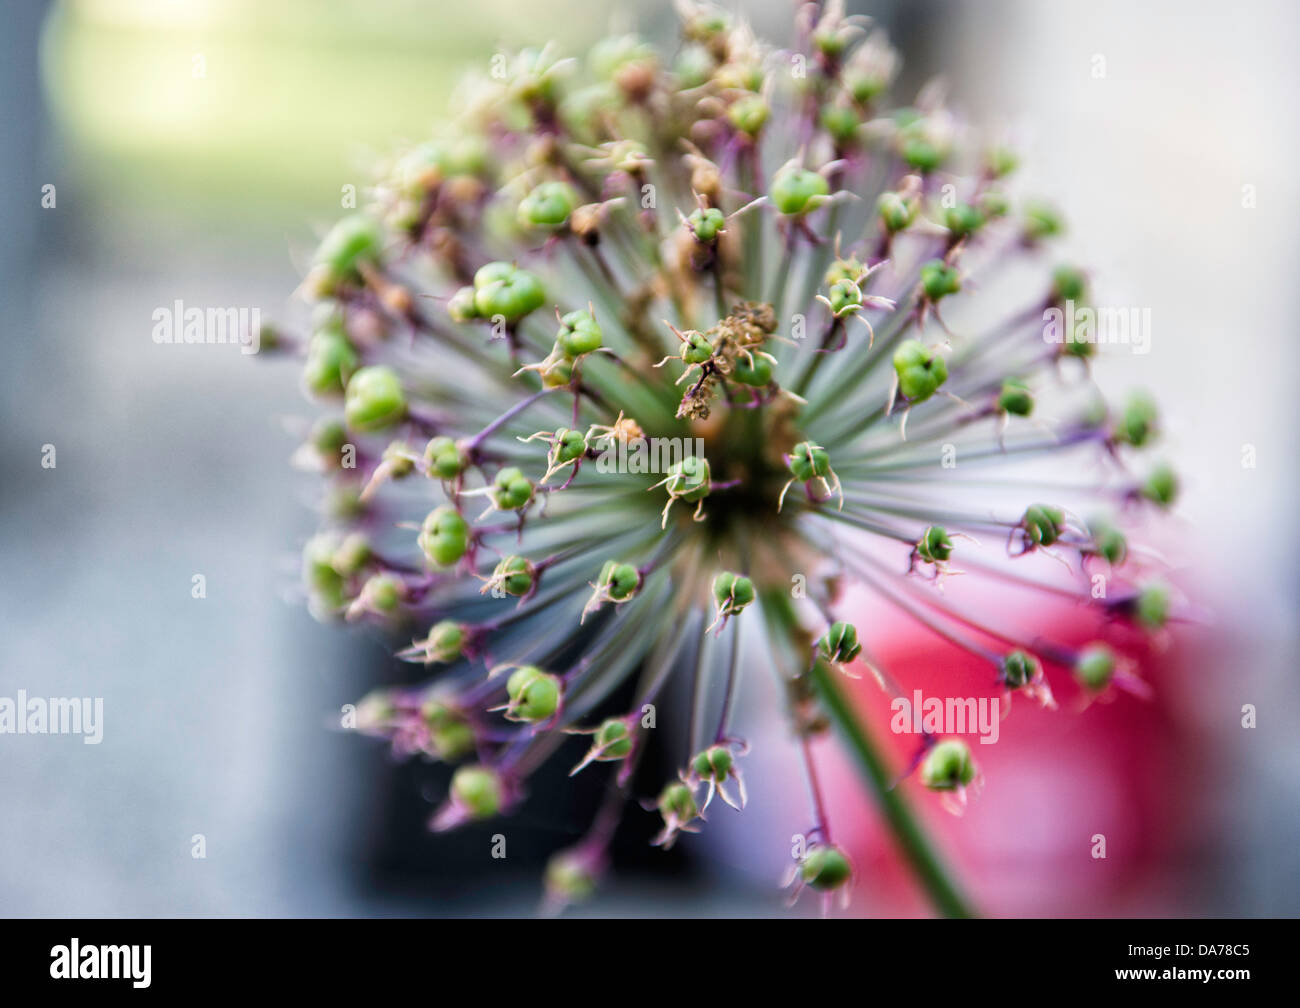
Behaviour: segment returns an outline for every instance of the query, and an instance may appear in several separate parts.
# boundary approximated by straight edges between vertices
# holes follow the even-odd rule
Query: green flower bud
[[[818,891],[825,892],[833,891],[843,886],[850,880],[852,872],[848,859],[839,848],[824,844],[818,844],[810,847],[800,865],[800,877],[803,883]]]
[[[947,209],[945,213],[945,225],[955,240],[968,237],[978,231],[984,225],[984,217],[980,210],[968,204],[960,203],[955,206]]]
[[[924,530],[915,547],[918,556],[927,563],[936,563],[945,562],[951,557],[954,547],[952,539],[942,526],[929,526]]]
[[[1123,533],[1115,526],[1107,522],[1095,519],[1089,523],[1089,530],[1093,540],[1092,549],[1114,567],[1123,563],[1127,556],[1127,540]]]
[[[562,181],[546,181],[534,188],[521,202],[518,209],[518,219],[521,226],[554,230],[563,226],[579,202],[572,186]]]
[[[619,563],[611,560],[604,563],[598,582],[599,586],[604,588],[609,598],[617,602],[625,601],[633,596],[640,586],[641,576],[636,567],[627,563]]]
[[[435,436],[427,443],[424,454],[424,460],[431,478],[446,480],[454,479],[465,471],[468,465],[468,460],[465,454],[450,436]]]
[[[319,618],[341,607],[346,600],[345,581],[333,565],[334,555],[339,542],[335,537],[326,533],[322,533],[313,537],[305,544],[303,554],[303,579],[312,599],[313,611]]]
[[[602,330],[592,315],[586,311],[577,310],[562,316],[561,327],[556,336],[556,343],[566,358],[572,360],[599,349],[602,344]]]
[[[354,214],[339,221],[327,234],[317,249],[315,260],[321,273],[323,292],[331,292],[342,282],[359,283],[361,279],[359,269],[362,265],[378,263],[382,255],[383,233],[378,222],[363,214]]]
[[[533,565],[526,558],[515,555],[503,558],[497,565],[489,582],[490,585],[499,585],[507,594],[517,597],[521,597],[529,593],[533,587],[536,571]]]
[[[1168,508],[1173,504],[1177,497],[1179,489],[1179,481],[1173,469],[1166,464],[1160,464],[1150,473],[1140,488],[1140,495],[1161,507]]]
[[[1158,428],[1158,414],[1155,402],[1148,396],[1142,393],[1135,393],[1129,399],[1114,426],[1112,436],[1115,441],[1139,448],[1148,444],[1155,438]]]
[[[687,823],[698,816],[698,807],[692,789],[682,782],[674,782],[667,785],[661,793],[658,802],[658,808],[666,823],[675,822],[679,824]]]
[[[939,259],[934,259],[924,264],[921,269],[921,285],[927,299],[932,302],[936,302],[948,295],[957,293],[961,288],[961,282],[956,269]]]
[[[988,174],[994,178],[1002,178],[1014,172],[1018,166],[1019,161],[1017,153],[1008,148],[999,146],[991,149],[987,152],[985,160]]]
[[[554,456],[554,464],[566,464],[577,460],[585,456],[588,449],[587,438],[584,432],[567,428],[560,428],[555,433],[555,438],[552,451]]]
[[[452,320],[461,323],[468,322],[478,318],[479,316],[476,304],[476,291],[471,285],[459,288],[454,295],[448,300],[447,307],[448,314]]]
[[[858,641],[857,629],[853,624],[845,622],[835,622],[818,642],[819,653],[827,660],[839,664],[846,664],[854,660],[863,648]]]
[[[573,369],[573,362],[561,356],[550,363],[541,371],[542,383],[549,388],[559,387],[567,385],[572,381]]]
[[[904,161],[912,168],[923,173],[929,173],[938,168],[946,159],[948,152],[945,144],[940,141],[930,132],[928,123],[923,119],[919,119],[909,125],[902,131],[900,153]]]
[[[1041,664],[1035,657],[1024,651],[1018,650],[1010,653],[1003,657],[1001,669],[1001,681],[1011,690],[1019,689],[1036,680],[1041,674]]]
[[[1065,528],[1064,513],[1058,508],[1039,504],[1028,507],[1022,519],[1021,526],[1028,541],[1037,546],[1050,546],[1058,541]]]
[[[331,562],[336,571],[344,577],[350,577],[359,572],[372,556],[371,544],[367,536],[359,531],[346,536],[338,545],[331,556]]]
[[[1074,677],[1088,690],[1096,692],[1105,689],[1111,682],[1117,667],[1117,658],[1113,650],[1105,644],[1095,643],[1082,650],[1075,662]]]
[[[896,233],[904,230],[911,225],[917,215],[918,207],[917,200],[906,198],[895,192],[885,192],[877,199],[877,212],[884,227],[891,233]]]
[[[693,759],[691,764],[693,773],[699,778],[706,781],[711,780],[719,784],[726,780],[731,772],[734,760],[731,751],[722,745],[714,745],[698,753]]]
[[[358,369],[359,361],[356,351],[339,323],[335,322],[315,332],[309,341],[304,369],[304,383],[309,391],[321,396],[336,396],[342,394],[350,377]]]
[[[461,515],[449,506],[441,506],[430,512],[424,520],[418,539],[418,545],[427,558],[438,567],[449,567],[457,563],[467,552],[469,543],[469,527]]]
[[[772,181],[769,193],[772,202],[780,213],[789,216],[801,215],[814,210],[829,198],[829,183],[818,173],[791,165],[779,171]]]
[[[374,574],[366,581],[362,589],[362,595],[371,610],[382,613],[392,612],[399,604],[403,596],[401,581],[388,574]]]
[[[553,716],[559,707],[563,686],[559,678],[534,666],[521,666],[511,674],[507,683],[507,694],[510,700],[505,715],[508,719],[535,724],[546,720]]]
[[[548,896],[557,904],[575,903],[588,899],[594,893],[598,880],[590,858],[574,852],[562,851],[552,856],[547,863],[544,876],[544,883]]]
[[[1171,604],[1169,586],[1159,582],[1154,582],[1141,587],[1133,604],[1134,619],[1145,629],[1154,631],[1163,628],[1168,621]]]
[[[737,130],[752,137],[757,136],[767,121],[770,111],[768,104],[759,94],[748,94],[734,101],[727,111],[728,119]]]
[[[920,777],[924,786],[932,790],[948,791],[968,786],[976,776],[976,769],[969,746],[960,739],[947,739],[934,746],[926,756],[920,768]]]
[[[518,510],[524,508],[531,502],[534,491],[533,485],[517,467],[506,467],[499,471],[494,480],[491,497],[496,507],[501,510]]]
[[[372,365],[359,369],[348,381],[345,402],[345,420],[349,428],[361,432],[376,432],[390,427],[405,418],[407,406],[399,377],[393,369],[385,365]]]
[[[906,399],[914,403],[928,400],[946,380],[948,374],[946,362],[934,349],[928,348],[917,339],[904,340],[895,353],[892,361],[899,381],[899,390]]]
[[[593,746],[598,752],[594,760],[608,762],[624,759],[632,750],[633,741],[627,721],[622,718],[611,717],[603,721],[595,733]]]
[[[1054,270],[1052,280],[1052,300],[1057,303],[1063,303],[1067,301],[1082,301],[1087,294],[1088,284],[1086,275],[1078,269],[1068,266],[1060,266]]]
[[[773,376],[773,368],[771,362],[765,355],[755,353],[747,359],[742,355],[736,360],[733,370],[733,377],[740,383],[748,386],[762,388],[770,384]]]
[[[695,456],[688,456],[668,468],[665,486],[669,497],[691,503],[697,502],[708,495],[710,488],[710,468],[706,458]]]
[[[1011,211],[1010,202],[1004,193],[994,190],[987,190],[978,197],[977,204],[980,211],[987,220],[1005,217]]]
[[[824,276],[823,282],[829,288],[842,281],[851,281],[856,284],[858,279],[866,270],[865,264],[855,256],[847,258],[837,258],[830,266]]]
[[[695,209],[687,218],[687,225],[697,240],[706,244],[713,244],[725,227],[726,219],[721,210],[715,207],[708,207]]]
[[[502,807],[503,788],[499,773],[488,767],[474,764],[459,767],[452,777],[451,793],[456,803],[474,819],[486,819],[498,814]]]
[[[702,364],[713,356],[713,346],[706,336],[702,333],[692,330],[683,334],[686,338],[681,345],[680,355],[687,364],[697,365]]]
[[[820,117],[821,125],[837,144],[842,147],[856,139],[861,123],[859,115],[853,108],[843,105],[834,105],[823,108]]]
[[[753,582],[749,578],[729,572],[720,572],[714,579],[712,587],[713,595],[720,615],[724,616],[737,614],[754,601],[756,594]]]
[[[344,446],[348,443],[346,429],[341,422],[333,418],[324,418],[315,424],[309,442],[317,456],[328,469],[338,468],[341,463]]]
[[[999,412],[1011,414],[1016,416],[1027,417],[1032,413],[1035,402],[1033,394],[1025,383],[1017,379],[1008,379],[1004,382],[997,401],[997,408]]]
[[[382,462],[387,468],[389,477],[395,479],[401,479],[410,475],[414,468],[414,462],[410,456],[410,447],[403,441],[394,441],[387,446],[382,454]]]
[[[860,287],[853,280],[843,279],[835,282],[829,289],[827,298],[833,314],[838,317],[856,310],[862,307],[863,297]]]
[[[472,726],[462,715],[441,701],[430,699],[421,706],[421,714],[429,733],[429,747],[437,758],[450,762],[461,758],[473,751],[475,738]]]
[[[533,274],[505,262],[495,262],[484,265],[475,275],[475,308],[481,317],[489,319],[499,316],[510,322],[517,321],[543,305],[545,298],[545,292],[540,280]]]
[[[807,482],[816,478],[829,478],[832,473],[829,455],[824,448],[811,442],[806,441],[795,445],[787,458],[788,467],[795,478],[801,482]]]
[[[428,660],[432,662],[449,663],[456,661],[464,654],[464,649],[469,639],[468,629],[464,624],[451,620],[444,620],[437,623],[431,628],[423,645]]]
[[[1059,235],[1065,228],[1060,216],[1054,208],[1042,203],[1035,203],[1024,208],[1023,233],[1026,240],[1032,243]]]

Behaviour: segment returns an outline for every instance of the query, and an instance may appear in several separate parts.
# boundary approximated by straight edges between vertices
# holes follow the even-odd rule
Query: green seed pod
[[[1058,508],[1039,504],[1028,507],[1022,519],[1021,526],[1029,542],[1036,546],[1050,546],[1058,541],[1065,528],[1064,513]]]
[[[779,212],[788,216],[797,216],[813,211],[829,198],[829,183],[818,173],[791,165],[780,170],[772,181],[769,192],[770,199]]]
[[[451,620],[444,620],[437,623],[431,628],[423,645],[428,660],[443,663],[451,663],[463,656],[465,646],[470,638],[467,625]]]
[[[1054,208],[1042,203],[1034,203],[1024,209],[1023,234],[1026,241],[1033,243],[1061,234],[1064,229],[1064,225],[1060,216]]]
[[[309,391],[320,396],[337,396],[342,394],[350,377],[358,369],[359,359],[355,349],[340,324],[334,322],[315,332],[309,341],[304,368],[304,383]]]
[[[558,904],[576,903],[590,898],[596,889],[598,878],[590,858],[574,852],[562,851],[556,853],[548,860],[544,875],[544,885],[551,900]]]
[[[1101,643],[1095,643],[1083,649],[1076,660],[1074,668],[1074,677],[1087,689],[1094,692],[1102,690],[1111,683],[1117,666],[1117,657],[1110,647]]]
[[[857,629],[853,624],[845,622],[836,622],[830,626],[826,633],[818,642],[819,653],[827,660],[839,664],[846,664],[854,660],[863,648],[858,641]]]
[[[932,172],[945,162],[948,152],[946,145],[931,131],[929,122],[922,118],[907,125],[902,131],[900,137],[900,153],[904,161],[912,168],[923,173]]]
[[[540,280],[534,274],[503,262],[494,262],[481,267],[475,276],[475,307],[480,317],[490,319],[500,316],[508,322],[516,322],[543,305],[545,301],[545,292]]]
[[[427,444],[424,453],[424,460],[431,478],[451,480],[462,474],[468,466],[468,460],[465,454],[458,446],[453,438],[446,436],[435,436]]]
[[[501,510],[518,510],[527,506],[532,501],[534,490],[533,485],[517,467],[506,467],[499,471],[494,480],[491,497],[496,507]]]
[[[641,576],[635,566],[610,560],[604,564],[598,582],[599,586],[604,588],[609,598],[617,602],[625,601],[633,596],[640,586]]]
[[[968,786],[976,776],[976,769],[969,746],[960,739],[947,739],[934,746],[926,756],[920,767],[920,777],[924,786],[932,790],[948,791]]]
[[[687,226],[698,241],[707,244],[713,244],[724,229],[726,224],[726,219],[721,210],[715,207],[708,207],[695,209],[686,219]]]
[[[713,581],[712,590],[720,615],[732,615],[738,613],[755,600],[756,594],[752,579],[730,572],[720,572]]]
[[[914,403],[928,400],[948,377],[946,361],[934,349],[928,348],[918,340],[910,339],[900,344],[893,357],[893,363],[899,382],[899,390],[906,399]]]
[[[475,819],[486,819],[498,814],[502,807],[503,787],[499,774],[494,769],[476,764],[459,767],[452,777],[451,793],[456,803]]]
[[[633,744],[630,730],[626,719],[611,717],[602,722],[595,734],[593,744],[598,753],[594,758],[597,761],[609,762],[621,760],[630,754]]]
[[[953,540],[942,526],[929,526],[923,532],[916,545],[917,555],[926,562],[931,563],[945,562],[950,559],[954,548]]]
[[[1158,431],[1158,412],[1154,401],[1144,393],[1133,393],[1127,402],[1120,416],[1115,422],[1112,434],[1113,440],[1137,448],[1144,447],[1154,439]]]
[[[563,688],[561,679],[534,666],[528,665],[516,669],[509,677],[506,690],[510,701],[506,713],[507,718],[534,724],[548,719],[554,715],[559,706]]]
[[[757,136],[767,121],[770,114],[770,109],[767,103],[759,94],[747,94],[734,101],[727,110],[728,119],[737,130],[751,137]]]
[[[847,258],[838,258],[832,262],[823,279],[824,284],[829,288],[842,281],[847,280],[856,283],[866,270],[865,264],[855,256]]]
[[[342,606],[346,600],[345,579],[334,566],[334,559],[339,543],[336,537],[327,533],[321,533],[308,540],[303,549],[303,579],[312,600],[313,612],[320,618]]]
[[[457,563],[467,552],[469,543],[469,528],[463,517],[450,506],[441,506],[430,512],[424,520],[418,539],[418,545],[427,558],[438,567],[449,567]]]
[[[986,220],[990,220],[1005,217],[1011,211],[1010,202],[1004,193],[994,190],[987,190],[978,197],[977,205]]]
[[[789,454],[787,464],[794,477],[801,482],[807,482],[816,478],[829,478],[832,472],[828,453],[821,446],[806,441],[795,445]]]
[[[447,310],[450,318],[454,321],[461,323],[468,322],[479,318],[476,302],[476,290],[471,286],[466,286],[458,289],[447,302]]]
[[[1127,556],[1127,540],[1123,533],[1114,525],[1101,519],[1094,519],[1089,524],[1089,531],[1092,538],[1092,549],[1114,567],[1123,563]]]
[[[920,282],[927,299],[932,302],[936,302],[946,296],[960,291],[961,283],[957,270],[940,259],[929,260],[921,267]]]
[[[918,205],[915,199],[906,198],[896,192],[885,192],[877,199],[877,212],[883,225],[888,232],[893,233],[901,232],[911,225],[917,215]]]
[[[713,346],[706,336],[702,333],[693,330],[685,333],[686,339],[682,342],[680,352],[682,360],[688,364],[695,365],[702,364],[713,356]]]
[[[1019,689],[1037,680],[1041,673],[1041,664],[1035,657],[1024,651],[1016,650],[1003,657],[1000,678],[1007,688],[1012,690]]]
[[[387,467],[389,478],[400,479],[407,477],[414,469],[414,462],[410,456],[410,447],[403,441],[394,441],[387,446],[382,454],[382,462]]]
[[[954,239],[960,239],[968,237],[978,231],[984,225],[984,217],[980,210],[968,204],[960,203],[955,206],[947,209],[945,213],[945,224]]]
[[[360,532],[353,532],[344,537],[334,550],[331,559],[331,564],[340,575],[346,578],[358,573],[365,564],[370,560],[372,553],[370,542],[367,536]]]
[[[843,886],[851,879],[851,867],[847,858],[839,848],[824,844],[818,844],[810,847],[800,865],[800,877],[803,883],[820,892],[831,892]]]
[[[698,816],[698,808],[692,789],[682,782],[672,782],[665,787],[658,800],[658,809],[666,822],[687,823]]]
[[[731,751],[722,745],[714,745],[698,753],[693,759],[691,764],[693,773],[702,780],[720,783],[725,782],[732,770],[734,760]]]
[[[517,214],[520,225],[526,228],[536,228],[555,230],[563,227],[579,201],[572,186],[562,181],[546,181],[534,188],[520,203]]]
[[[549,388],[561,387],[570,384],[573,374],[573,362],[562,356],[550,361],[544,368],[541,373],[543,384]]]
[[[710,468],[706,458],[694,456],[688,456],[668,468],[668,478],[665,484],[667,492],[671,498],[690,503],[696,502],[708,495],[710,488]]]
[[[592,315],[586,311],[577,310],[564,315],[561,320],[561,327],[557,333],[556,343],[566,358],[572,360],[599,349],[602,344],[602,330]]]
[[[441,701],[430,699],[421,706],[421,715],[429,733],[429,746],[435,756],[448,762],[460,759],[473,751],[475,738],[472,726],[462,715]]]
[[[829,289],[827,298],[833,314],[838,317],[861,308],[863,301],[863,295],[858,285],[853,280],[843,279],[835,282]]]
[[[316,455],[327,469],[338,469],[341,464],[344,447],[348,442],[346,430],[343,424],[335,418],[324,418],[315,424],[309,442]]]
[[[733,371],[733,377],[739,382],[748,386],[762,388],[770,384],[773,376],[773,370],[771,362],[767,357],[760,354],[753,354],[748,360],[743,355],[736,360]]]
[[[846,105],[833,105],[823,108],[820,117],[821,126],[841,148],[856,140],[862,121],[856,110]]]
[[[1152,470],[1140,488],[1141,496],[1163,508],[1171,507],[1178,495],[1179,483],[1177,476],[1171,467],[1162,463]]]
[[[381,613],[388,613],[396,609],[403,596],[402,583],[396,578],[387,574],[374,574],[366,581],[362,589],[362,596],[370,608]]]
[[[1152,631],[1162,629],[1168,621],[1171,606],[1170,591],[1167,585],[1159,582],[1154,582],[1141,587],[1133,604],[1133,612],[1135,620],[1144,628]]]
[[[363,214],[354,214],[339,221],[327,234],[318,247],[315,258],[321,282],[319,289],[321,293],[332,293],[340,283],[361,283],[360,266],[378,263],[382,257],[383,233],[378,222]]]
[[[345,402],[345,421],[350,429],[361,432],[377,432],[392,426],[406,417],[407,404],[397,372],[386,365],[372,365],[359,369],[348,381]]]
[[[1008,379],[1004,382],[997,401],[997,408],[999,412],[1027,418],[1032,413],[1035,403],[1033,394],[1025,383],[1017,379]]]
[[[1008,147],[999,146],[990,149],[986,154],[985,161],[987,173],[993,178],[1002,178],[1014,172],[1018,166],[1019,160],[1018,155]]]
[[[503,558],[495,567],[490,583],[499,585],[507,594],[517,597],[522,597],[532,589],[536,573],[534,566],[525,558],[516,555]]]
[[[566,464],[577,460],[585,456],[588,449],[587,438],[585,433],[581,431],[567,428],[560,428],[555,432],[553,448],[554,464]]]
[[[1069,301],[1079,302],[1086,297],[1088,286],[1087,277],[1082,271],[1072,267],[1063,265],[1056,268],[1053,273],[1051,297],[1054,303],[1060,304]]]

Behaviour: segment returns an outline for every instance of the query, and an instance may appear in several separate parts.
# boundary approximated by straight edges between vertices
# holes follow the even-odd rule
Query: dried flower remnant
[[[629,35],[603,41],[583,64],[547,48],[522,51],[500,75],[471,82],[445,135],[401,153],[379,173],[372,202],[324,236],[303,291],[318,304],[310,336],[278,344],[302,349],[305,392],[331,411],[295,456],[327,481],[326,526],[304,549],[305,583],[314,614],[404,628],[410,643],[399,656],[430,667],[429,687],[372,693],[357,728],[388,739],[396,751],[457,763],[448,797],[431,818],[435,830],[507,813],[526,797],[529,772],[567,743],[575,772],[609,773],[612,798],[587,838],[554,859],[545,879],[549,903],[584,897],[598,882],[619,810],[641,803],[661,817],[660,846],[706,827],[714,796],[739,809],[746,801],[734,700],[742,678],[766,667],[781,681],[810,792],[811,845],[795,859],[792,884],[847,899],[854,872],[831,836],[810,742],[838,724],[922,882],[945,913],[967,910],[887,780],[868,734],[836,684],[864,663],[886,689],[893,679],[862,656],[880,625],[908,619],[987,662],[989,691],[1054,706],[1053,685],[1091,698],[1142,687],[1106,635],[1115,627],[1161,633],[1180,613],[1155,561],[1130,542],[1128,526],[1175,503],[1179,481],[1165,463],[1132,472],[1133,456],[1160,438],[1159,412],[1143,393],[1113,412],[1098,400],[1085,353],[1043,339],[1042,307],[1089,297],[1090,277],[1053,259],[1061,215],[1015,191],[1013,151],[981,144],[933,86],[899,106],[886,103],[898,61],[883,34],[833,1],[799,8],[789,50],[771,48],[723,9],[681,0],[682,46],[671,56]],[[1101,639],[1083,650],[1056,643],[1043,628],[1009,625],[995,600],[978,611],[957,606],[943,587],[955,564],[971,580],[1068,597],[1102,614]],[[695,685],[693,728],[676,777],[635,790],[637,761],[667,683],[683,676]],[[958,808],[979,778],[967,746],[947,738],[920,757],[916,783]],[[595,464],[602,452],[649,438],[704,446],[649,473]],[[1014,267],[1040,277],[1019,302],[987,305],[989,280]],[[852,625],[839,613],[841,584],[857,583],[878,601]],[[1064,460],[1075,479],[1043,483],[1034,465]],[[1108,577],[1111,602],[1091,598],[1089,577]]]

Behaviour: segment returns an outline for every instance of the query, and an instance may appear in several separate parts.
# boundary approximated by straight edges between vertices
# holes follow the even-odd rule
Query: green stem
[[[938,912],[950,918],[968,918],[976,915],[951,879],[928,838],[899,791],[894,788],[884,760],[836,679],[836,672],[819,657],[806,676],[847,742],[861,769],[864,782],[872,793],[913,873]],[[789,597],[783,589],[762,592],[761,601],[765,613],[771,615],[795,655],[811,653],[811,638],[800,624]]]
[[[810,675],[829,712],[859,763],[861,771],[913,872],[937,910],[948,918],[971,918],[975,913],[949,877],[939,857],[899,791],[892,788],[889,774],[882,757],[835,678],[834,671],[820,660],[815,663]]]

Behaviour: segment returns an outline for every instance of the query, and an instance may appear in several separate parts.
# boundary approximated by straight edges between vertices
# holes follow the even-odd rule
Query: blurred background
[[[527,914],[536,906],[540,861],[565,843],[593,797],[556,779],[552,808],[525,807],[508,869],[484,869],[481,837],[430,837],[422,829],[437,773],[393,765],[377,745],[332,730],[340,706],[399,676],[381,640],[316,625],[293,596],[298,547],[314,527],[311,481],[290,470],[292,416],[308,416],[292,363],[251,360],[229,346],[156,346],[152,311],[170,304],[259,306],[265,318],[294,316],[290,297],[320,227],[338,216],[341,186],[365,186],[372,155],[430,132],[460,72],[504,47],[551,37],[577,53],[614,25],[671,44],[675,21],[664,5],[573,0],[483,0],[471,5],[362,0],[74,0],[12,5],[0,43],[3,352],[0,452],[0,695],[103,696],[106,732],[98,747],[63,736],[0,736],[0,913],[7,915]],[[1213,616],[1149,662],[1157,703],[1124,699],[1077,715],[1018,710],[984,760],[991,783],[963,820],[924,809],[982,911],[996,915],[1295,915],[1300,909],[1300,690],[1296,670],[1296,285],[1300,66],[1294,58],[1300,8],[1285,2],[914,1],[848,5],[886,25],[905,60],[900,99],[942,70],[958,107],[1022,146],[1028,184],[1067,211],[1069,255],[1092,266],[1101,302],[1151,306],[1152,353],[1102,364],[1103,386],[1155,388],[1167,416],[1164,452],[1183,472],[1185,489],[1171,537],[1184,584]],[[771,697],[753,689],[742,714],[759,746],[746,768],[753,806],[666,857],[643,854],[651,817],[634,813],[619,847],[620,872],[584,914],[781,914],[778,884],[801,812],[788,808],[789,752]],[[861,872],[857,911],[881,915],[923,912],[844,764],[830,781]],[[923,662],[938,677],[962,675],[961,659],[903,633],[879,657]],[[784,39],[787,4],[744,4],[763,35]],[[1109,836],[1106,862],[1089,857],[1091,834]],[[57,468],[41,468],[44,444],[57,446]],[[1258,727],[1242,728],[1242,705],[1256,706]],[[191,598],[192,576],[206,577],[207,598]]]

